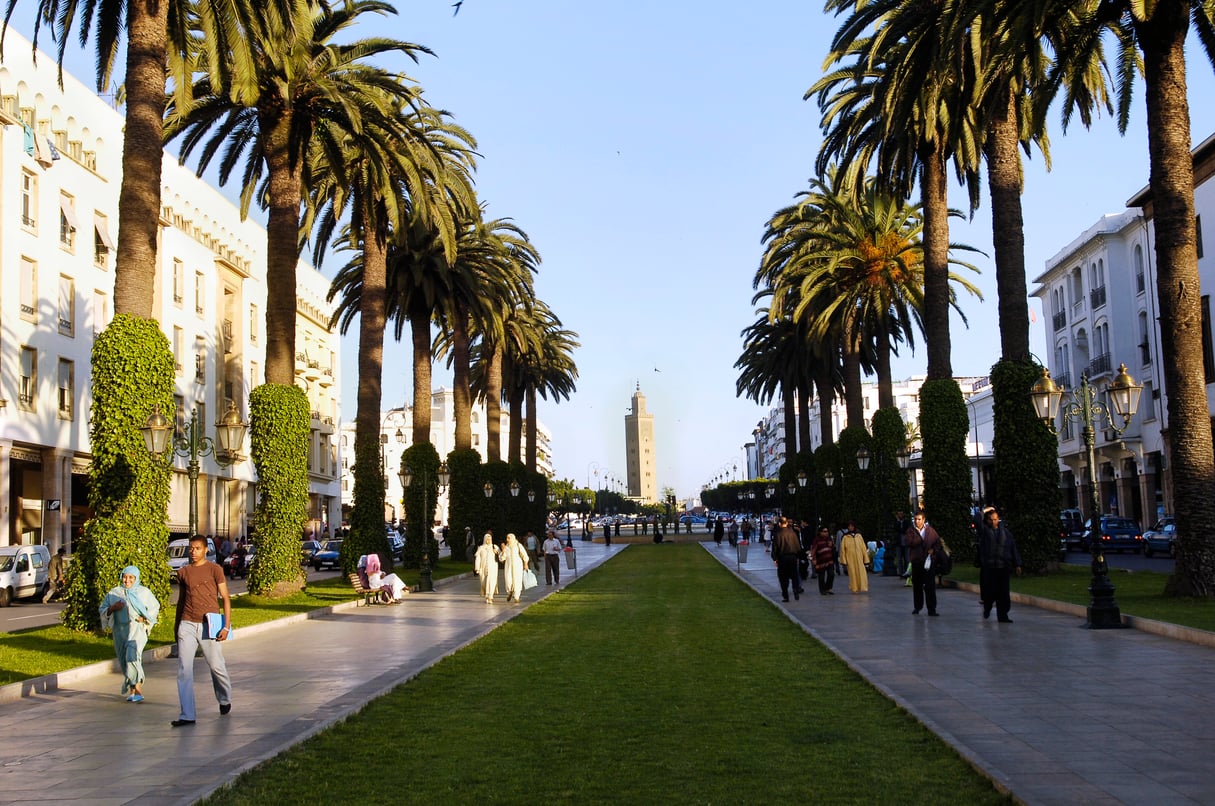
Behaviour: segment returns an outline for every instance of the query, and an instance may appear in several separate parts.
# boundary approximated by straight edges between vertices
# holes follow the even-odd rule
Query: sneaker
[[[226,715],[230,713],[232,707],[231,702],[227,704],[219,704],[219,713],[222,715]]]
[[[171,726],[175,728],[185,726],[192,726],[195,724],[195,720],[178,719],[171,722]]]
[[[133,694],[127,698],[127,701],[133,703],[139,703],[145,700],[142,694]]]

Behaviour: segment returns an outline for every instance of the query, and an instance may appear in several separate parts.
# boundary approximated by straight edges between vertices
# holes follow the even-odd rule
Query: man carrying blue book
[[[220,643],[228,639],[231,633],[231,607],[229,594],[222,568],[206,559],[207,544],[206,537],[192,536],[189,545],[189,564],[178,569],[179,594],[176,612],[175,632],[178,652],[178,689],[181,711],[179,718],[170,723],[174,728],[195,724],[194,666],[195,656],[200,647],[210,671],[213,688],[218,701],[220,714],[225,715],[231,711],[231,684]],[[222,601],[222,616],[215,611]]]

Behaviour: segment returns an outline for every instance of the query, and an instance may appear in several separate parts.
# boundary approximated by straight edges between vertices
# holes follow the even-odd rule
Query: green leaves
[[[308,512],[308,452],[310,432],[310,407],[305,393],[296,386],[265,384],[253,390],[250,396],[250,430],[252,445],[251,453],[258,475],[258,500],[253,520],[255,529],[253,537],[257,558],[250,571],[248,588],[252,593],[269,594],[283,583],[302,583],[303,576],[299,563],[299,544]]]

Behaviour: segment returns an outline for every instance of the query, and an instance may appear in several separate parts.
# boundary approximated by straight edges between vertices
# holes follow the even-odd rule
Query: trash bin
[[[737,545],[738,560],[739,564],[747,562],[749,545],[747,541],[739,541]]]
[[[566,548],[563,553],[564,553],[567,569],[576,569],[576,550],[572,548]]]

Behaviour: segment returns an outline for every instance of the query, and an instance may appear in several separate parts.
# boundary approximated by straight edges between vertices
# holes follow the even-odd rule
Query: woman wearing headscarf
[[[492,603],[497,592],[498,572],[498,552],[493,543],[491,535],[487,533],[484,536],[483,543],[477,550],[474,556],[474,570],[479,577],[481,594],[487,603]]]
[[[99,607],[104,628],[112,630],[116,655],[124,677],[121,693],[125,695],[128,702],[138,703],[144,699],[141,688],[145,678],[142,662],[142,654],[150,632],[159,615],[160,605],[150,589],[140,584],[140,572],[136,566],[128,566],[121,570],[120,578],[121,582],[107,593]]]
[[[526,550],[513,533],[508,533],[506,540],[501,549],[501,553],[504,564],[504,571],[505,587],[508,593],[508,601],[518,602],[522,593],[523,577],[523,572],[529,565],[528,556]]]
[[[391,596],[394,603],[398,603],[404,594],[408,593],[408,586],[395,574],[383,574],[380,559],[374,552],[367,555],[366,572],[368,579],[368,587],[374,590],[379,589],[387,589]]]

